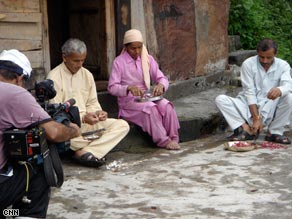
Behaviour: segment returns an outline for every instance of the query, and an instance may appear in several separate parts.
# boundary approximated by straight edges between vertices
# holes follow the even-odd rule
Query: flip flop
[[[73,158],[73,160],[82,165],[92,167],[97,167],[101,166],[105,164],[105,159],[99,159],[94,156],[91,152],[86,152],[86,153],[80,156],[80,157],[75,156],[71,157]]]

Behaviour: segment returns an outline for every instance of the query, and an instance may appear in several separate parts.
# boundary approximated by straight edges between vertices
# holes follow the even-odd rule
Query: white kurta
[[[93,76],[88,70],[82,67],[77,73],[73,74],[68,70],[64,63],[61,64],[48,73],[48,78],[54,81],[54,86],[57,92],[56,97],[49,101],[52,103],[63,103],[73,97],[76,101],[75,107],[76,105],[79,110],[81,119],[87,112],[95,112],[102,109],[102,108],[98,101],[97,97],[96,88]],[[75,138],[70,141],[71,145],[71,149],[75,151],[81,149],[92,153],[99,159],[103,157],[111,150],[125,137],[129,130],[129,126],[127,122],[121,119],[108,118],[107,120],[101,121],[94,125],[90,125],[85,123],[81,123],[81,132],[85,132],[105,128],[104,134],[98,139],[92,141],[88,140],[84,140],[82,136]]]
[[[290,73],[290,65],[285,61],[275,57],[274,62],[266,73],[265,69],[260,64],[258,56],[253,56],[244,61],[241,68],[241,76],[242,90],[235,99],[225,95],[220,95],[216,98],[215,102],[217,106],[222,113],[230,127],[234,130],[246,122],[250,125],[252,125],[252,121],[251,114],[249,110],[249,105],[256,104],[258,107],[259,113],[262,118],[264,126],[267,126],[270,133],[283,135],[284,127],[290,123],[290,117],[292,106],[292,81]],[[267,95],[270,89],[278,86],[282,93],[281,97],[274,100],[267,99]]]

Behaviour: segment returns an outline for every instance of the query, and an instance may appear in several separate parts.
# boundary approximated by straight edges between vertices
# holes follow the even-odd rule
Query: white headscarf
[[[10,61],[16,64],[23,69],[23,74],[28,78],[30,77],[32,69],[31,66],[30,62],[26,56],[22,53],[15,49],[10,49],[12,50],[3,50],[0,54],[0,60],[6,61]]]
[[[149,74],[150,65],[149,61],[148,52],[145,45],[143,44],[141,55],[142,67],[144,79],[144,81],[148,89],[150,89],[150,72]],[[134,42],[139,42],[143,43],[143,37],[140,31],[135,29],[131,29],[127,31],[126,31],[124,36],[123,45]],[[125,50],[125,46],[123,50],[122,52],[126,51]]]

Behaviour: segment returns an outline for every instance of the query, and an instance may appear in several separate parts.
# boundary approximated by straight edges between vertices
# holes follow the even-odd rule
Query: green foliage
[[[240,35],[241,42],[243,49],[255,49],[258,41],[263,38],[273,38],[278,44],[279,48],[279,52],[277,56],[289,62],[292,67],[292,6],[292,1],[288,0],[230,0],[229,22],[228,31],[229,35]]]

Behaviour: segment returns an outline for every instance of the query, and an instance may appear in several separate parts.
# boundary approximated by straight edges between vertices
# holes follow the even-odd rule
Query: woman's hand
[[[164,92],[164,86],[163,85],[159,83],[160,84],[158,84],[154,86],[152,95],[155,96],[159,96],[163,94]]]
[[[127,90],[131,92],[134,96],[138,96],[143,97],[144,93],[139,87],[135,86],[128,86]]]

